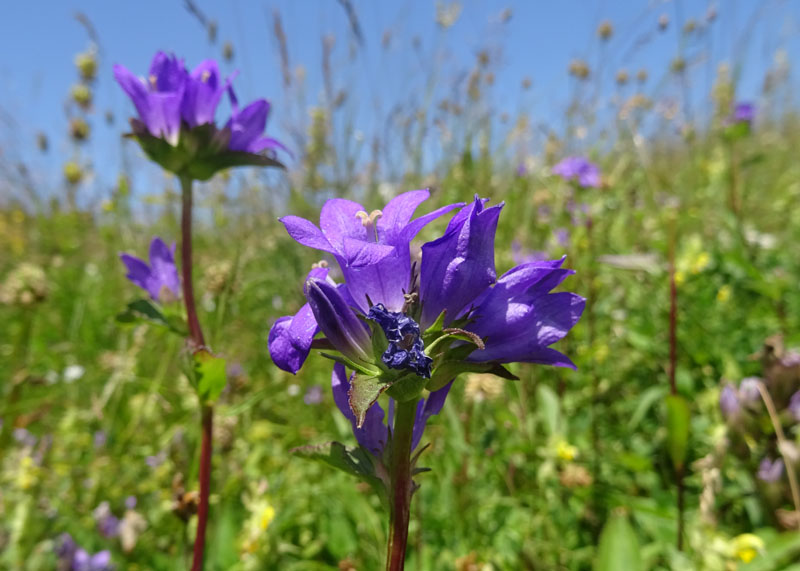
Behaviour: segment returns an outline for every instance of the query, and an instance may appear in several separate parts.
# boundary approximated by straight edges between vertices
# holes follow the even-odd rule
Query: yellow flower
[[[270,524],[273,520],[276,514],[275,508],[271,504],[267,504],[263,509],[261,513],[259,524],[262,531],[266,531]]]
[[[684,284],[686,280],[686,276],[685,272],[679,270],[675,272],[675,282],[677,286]]]
[[[556,448],[556,453],[559,459],[566,461],[572,461],[576,457],[578,453],[578,449],[574,446],[563,440],[562,440],[557,443]]]
[[[738,559],[745,563],[752,561],[758,554],[764,550],[764,543],[761,538],[753,534],[746,533],[738,536],[732,539],[730,545],[731,553],[733,557]]]
[[[723,303],[727,303],[730,299],[732,292],[732,288],[726,284],[719,289],[716,297],[718,302]]]
[[[691,271],[693,274],[697,274],[701,272],[709,266],[711,260],[710,255],[706,252],[699,252],[692,261],[691,266]]]

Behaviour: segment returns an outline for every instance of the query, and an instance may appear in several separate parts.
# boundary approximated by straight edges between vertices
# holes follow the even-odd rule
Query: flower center
[[[430,378],[432,359],[424,353],[424,344],[420,335],[420,328],[416,321],[401,312],[392,312],[387,310],[384,305],[379,303],[370,308],[367,318],[376,322],[382,329],[389,343],[381,358],[382,362],[390,368],[410,370],[419,376],[425,378]]]
[[[203,71],[200,78],[203,83],[207,82],[211,74],[210,71],[206,70],[204,71]]]
[[[378,241],[376,226],[377,219],[382,216],[382,212],[377,209],[369,213],[362,211],[356,212],[355,216],[361,220],[362,225],[366,228],[368,237],[371,233],[374,237],[376,242]]]

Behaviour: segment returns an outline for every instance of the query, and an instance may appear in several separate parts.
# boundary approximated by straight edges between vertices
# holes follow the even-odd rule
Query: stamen
[[[211,74],[210,75],[210,71],[206,70],[201,74],[201,78],[200,78],[202,82],[206,82],[209,78]]]
[[[150,84],[153,89],[156,89],[157,85],[157,77],[154,75],[150,75],[148,78]]]
[[[324,260],[320,260],[319,262],[316,262],[312,264],[312,269],[325,268],[329,267],[328,266],[328,262]]]
[[[368,234],[373,231],[377,243],[378,239],[376,225],[377,219],[382,216],[382,211],[377,209],[369,213],[362,211],[355,212],[355,216],[360,219],[362,224],[367,230]]]

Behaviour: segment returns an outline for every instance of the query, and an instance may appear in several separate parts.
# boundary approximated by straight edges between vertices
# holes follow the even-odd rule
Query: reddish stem
[[[181,263],[183,296],[186,309],[190,344],[193,353],[204,348],[205,343],[195,304],[192,277],[192,179],[181,176],[182,198],[181,241]],[[209,507],[213,420],[213,410],[211,406],[203,404],[201,416],[201,449],[199,473],[199,501],[197,519],[197,530],[193,552],[192,571],[201,571],[203,567],[206,531]]]
[[[397,403],[396,412],[396,417],[392,442],[390,516],[390,523],[387,553],[386,571],[403,571],[405,562],[410,514],[410,502],[412,493],[411,460],[410,460],[414,421],[416,413],[416,401]]]

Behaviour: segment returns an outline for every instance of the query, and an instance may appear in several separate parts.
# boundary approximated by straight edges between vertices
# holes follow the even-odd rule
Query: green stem
[[[392,440],[390,472],[391,476],[390,507],[390,522],[387,549],[386,571],[400,571],[404,569],[407,543],[410,512],[410,504],[413,488],[413,483],[411,475],[411,449],[414,423],[416,414],[417,400],[397,403],[395,415],[394,431],[392,436]]]

